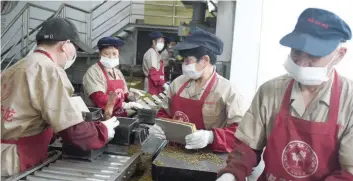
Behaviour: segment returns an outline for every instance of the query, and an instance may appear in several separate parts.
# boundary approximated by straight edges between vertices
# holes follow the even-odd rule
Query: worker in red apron
[[[162,108],[158,113],[158,117],[164,117],[196,124],[197,131],[185,137],[186,145],[184,146],[188,149],[200,149],[210,145],[213,151],[218,152],[231,152],[234,147],[235,140],[234,133],[243,115],[244,111],[242,101],[242,97],[236,89],[229,81],[217,73],[215,68],[216,56],[221,54],[223,50],[223,42],[217,37],[209,32],[201,31],[196,31],[189,36],[182,42],[177,44],[174,49],[179,51],[180,55],[185,58],[182,66],[183,74],[174,80],[171,84],[166,97],[163,101]],[[156,125],[150,129],[150,133],[154,134],[163,138],[165,133]]]
[[[117,96],[114,107],[113,112],[113,116],[126,117],[127,115],[127,110],[133,108],[139,109],[143,107],[139,103],[133,102],[138,98],[137,94],[133,92],[129,92],[124,76],[118,68],[120,61],[119,57],[120,55],[120,51],[124,44],[124,42],[118,38],[112,37],[104,37],[98,41],[97,46],[99,50],[100,54],[100,60],[95,64],[90,67],[85,74],[83,78],[83,85],[86,98],[89,97],[89,100],[93,103],[92,105],[100,108],[104,110],[108,100],[108,93],[112,91],[117,92]]]
[[[37,43],[37,47],[35,51],[1,73],[1,170],[1,176],[10,176],[29,169],[34,166],[39,164],[47,158],[47,154],[48,146],[54,132],[61,137],[63,141],[71,144],[86,150],[97,149],[103,147],[114,135],[114,129],[119,123],[115,117],[107,121],[99,122],[85,122],[82,116],[82,112],[71,97],[74,91],[73,87],[64,71],[74,63],[76,56],[76,47],[90,53],[94,51],[80,41],[78,32],[74,24],[67,19],[58,17],[50,19],[44,22],[41,29],[36,36]]]
[[[166,45],[164,49],[162,50],[161,54],[160,54],[163,61],[164,67],[165,82],[170,81],[169,78],[170,69],[169,64],[169,59],[172,58],[173,55],[173,51],[172,46],[173,48],[176,44],[176,41],[174,37],[166,37]],[[174,56],[173,58],[175,58]]]
[[[284,64],[285,68],[289,74],[272,79],[261,86],[254,98],[251,106],[245,115],[236,132],[236,145],[234,150],[229,156],[226,167],[220,171],[218,181],[244,181],[258,162],[262,151],[266,147],[263,155],[265,167],[263,173],[257,180],[262,181],[272,180],[279,181],[353,181],[353,81],[341,76],[335,71],[334,67],[345,56],[347,49],[344,43],[352,37],[351,29],[342,19],[333,13],[326,10],[314,8],[308,8],[300,15],[294,30],[280,40],[281,45],[291,48],[291,52]]]
[[[148,49],[143,58],[143,71],[145,75],[144,86],[144,90],[153,95],[157,95],[164,91],[168,86],[169,85],[165,83],[164,68],[164,63],[162,58],[160,55],[160,51],[162,51],[165,45],[164,42],[164,37],[162,33],[158,32],[151,32],[149,35],[152,40],[152,45],[150,49]]]

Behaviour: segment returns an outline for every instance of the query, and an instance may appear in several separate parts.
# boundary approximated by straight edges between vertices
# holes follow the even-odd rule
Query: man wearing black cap
[[[36,37],[37,41],[37,49],[31,54],[18,62],[2,73],[1,80],[2,87],[1,94],[1,108],[2,114],[1,125],[2,129],[1,134],[1,176],[9,176],[28,169],[46,159],[48,146],[54,132],[61,136],[64,141],[86,150],[102,148],[108,140],[114,136],[114,129],[119,123],[115,117],[109,120],[102,122],[85,122],[82,117],[82,114],[71,98],[74,90],[64,70],[72,65],[75,60],[76,54],[76,46],[88,52],[93,52],[79,40],[79,35],[77,29],[69,20],[62,18],[53,18],[44,22],[42,28],[38,33]]]
[[[90,67],[85,74],[83,78],[83,85],[85,92],[86,96],[90,98],[95,106],[99,107],[104,110],[107,104],[108,100],[108,93],[112,91],[117,93],[117,98],[113,111],[113,115],[121,117],[127,117],[127,109],[136,108],[142,108],[141,104],[134,102],[129,102],[136,100],[136,95],[132,92],[128,93],[128,88],[124,76],[118,68],[120,61],[119,57],[120,55],[120,49],[125,43],[118,38],[112,37],[104,37],[98,41],[97,46],[99,50],[100,54],[100,61]]]
[[[164,87],[166,87],[164,76],[164,64],[162,58],[160,54],[160,51],[162,51],[165,45],[164,42],[164,37],[162,33],[158,32],[151,32],[149,35],[152,40],[152,45],[150,49],[144,54],[143,61],[143,71],[145,75],[144,88],[146,92],[147,90],[150,94],[155,95],[157,95],[164,91]]]
[[[235,140],[234,133],[237,126],[242,117],[243,113],[242,97],[228,80],[217,74],[215,69],[216,55],[220,55],[223,50],[223,42],[217,37],[209,32],[201,31],[197,31],[186,37],[185,41],[177,44],[173,49],[178,50],[180,54],[184,59],[182,67],[184,75],[179,76],[171,83],[170,88],[167,92],[167,97],[163,100],[162,108],[157,115],[161,117],[171,118],[177,120],[181,120],[195,124],[198,131],[185,137],[186,145],[186,149],[200,149],[210,145],[213,151],[218,152],[231,152],[234,147]],[[149,131],[160,137],[164,137],[163,132],[157,129],[153,129]]]
[[[265,168],[258,181],[272,180],[335,181],[353,181],[353,81],[341,76],[335,71],[334,67],[345,55],[348,49],[343,45],[346,41],[351,39],[352,35],[350,28],[341,18],[331,12],[322,9],[308,8],[300,15],[294,30],[280,40],[281,45],[291,48],[291,52],[283,66],[290,75],[283,75],[267,82],[260,87],[249,109],[245,115],[236,132],[236,145],[234,151],[229,155],[227,167],[220,171],[220,178],[216,181],[244,181],[246,177],[250,175],[252,168],[256,166],[265,146],[264,158]]]

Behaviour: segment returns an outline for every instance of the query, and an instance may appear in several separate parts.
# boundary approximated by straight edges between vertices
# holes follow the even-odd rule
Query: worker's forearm
[[[235,123],[225,128],[217,128],[213,129],[214,137],[214,141],[211,146],[213,151],[216,152],[225,152],[230,153],[234,148],[235,142],[235,138],[234,134],[237,127],[237,124]]]
[[[166,109],[161,108],[158,112],[156,116],[158,118],[170,118],[170,116],[168,114],[165,110]]]
[[[257,155],[261,155],[261,152],[257,152],[252,149],[247,145],[241,141],[236,138],[234,147],[235,146],[234,150],[230,153],[227,159],[227,166],[218,173],[218,177],[225,173],[230,173],[234,175],[236,177],[237,181],[245,181],[245,178],[251,174],[252,170],[252,168],[256,166],[257,165],[259,161],[258,160],[259,156]]]
[[[90,99],[93,101],[96,106],[104,110],[106,105],[108,101],[108,95],[102,92],[95,92],[90,95]],[[122,103],[124,102],[125,96],[124,97],[119,99],[119,98],[117,99],[115,104],[114,106],[114,110],[122,108]]]
[[[104,146],[108,140],[108,131],[106,127],[103,123],[97,121],[93,122],[85,122],[85,121],[70,127],[64,130],[59,132],[58,135],[61,136],[64,142],[70,143],[82,149],[83,150],[89,150],[96,149],[100,148]]]

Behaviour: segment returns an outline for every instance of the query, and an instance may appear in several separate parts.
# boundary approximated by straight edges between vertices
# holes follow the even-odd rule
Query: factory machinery
[[[148,130],[149,126],[159,122],[161,120],[155,118],[160,102],[156,100],[162,99],[163,93],[159,96],[145,97],[140,101],[145,101],[144,109],[137,110],[137,114],[130,118],[117,117],[121,124],[115,129],[115,137],[102,149],[87,151],[79,149],[72,145],[61,142],[60,137],[49,145],[48,159],[44,162],[31,169],[8,178],[3,178],[0,180],[13,181],[21,180],[34,181],[125,181],[129,180],[138,181],[172,181],[187,180],[202,181],[215,180],[218,170],[225,165],[226,154],[214,154],[209,149],[194,151],[188,151],[178,144],[169,145],[167,140],[161,139],[149,134]],[[86,121],[98,121],[103,120],[104,115],[99,108],[90,107],[88,112],[83,112],[83,116]],[[140,178],[135,173],[145,172]],[[183,130],[178,130],[174,132],[181,135]],[[169,128],[173,130],[173,126]]]
[[[167,141],[151,136],[147,138],[148,134],[148,129],[139,122],[138,119],[128,118],[119,118],[120,124],[116,129],[116,134],[113,140],[103,148],[97,150],[85,151],[78,149],[71,145],[62,144],[61,146],[58,139],[56,143],[49,146],[49,156],[47,160],[41,164],[29,170],[6,179],[6,181],[24,180],[31,181],[88,181],[124,181],[129,179],[135,172],[140,162],[140,156],[146,154],[151,155],[150,159],[155,155],[167,144]],[[141,148],[133,153],[129,153],[129,146],[138,146]]]

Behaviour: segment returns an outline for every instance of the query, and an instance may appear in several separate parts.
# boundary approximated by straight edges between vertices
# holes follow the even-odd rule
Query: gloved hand
[[[215,181],[236,181],[236,179],[232,174],[228,173],[225,173]]]
[[[166,137],[165,133],[161,127],[156,124],[152,125],[142,124],[144,125],[148,127],[149,127],[149,135],[153,135],[157,137],[162,139],[166,139]]]
[[[127,103],[125,101],[122,105],[123,108],[126,109],[133,109],[131,108],[137,109],[141,109],[144,107],[140,104],[135,102],[131,102]]]
[[[136,92],[138,91],[134,89],[130,89],[130,91],[128,95],[128,99],[131,101],[135,101],[140,98],[140,92]]]
[[[128,96],[128,100],[130,101],[134,101],[138,100],[140,96],[138,96],[140,95],[134,92],[129,92]]]
[[[188,149],[200,149],[205,147],[209,144],[213,143],[214,137],[214,135],[212,131],[202,130],[197,130],[197,131],[193,133],[186,136],[185,138],[186,144],[185,148]]]
[[[107,127],[108,133],[108,140],[112,139],[114,137],[115,133],[115,132],[114,128],[118,126],[120,123],[115,116],[105,121],[102,121],[103,124]]]
[[[167,82],[165,83],[164,83],[163,87],[165,91],[168,91],[170,86],[169,84],[171,83]]]

